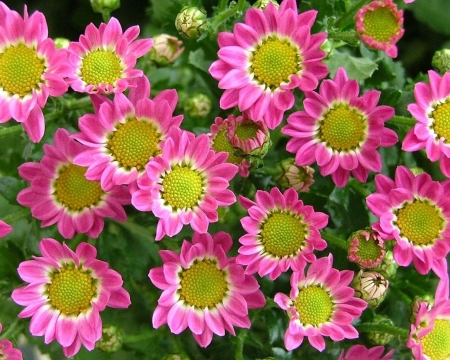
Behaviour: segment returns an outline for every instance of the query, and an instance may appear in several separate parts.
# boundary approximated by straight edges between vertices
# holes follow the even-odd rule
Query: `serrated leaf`
[[[365,58],[354,57],[347,53],[342,53],[335,50],[331,57],[325,61],[330,71],[330,76],[333,77],[337,70],[341,67],[345,68],[349,78],[359,81],[369,78],[378,67],[378,65],[373,61],[369,59]]]

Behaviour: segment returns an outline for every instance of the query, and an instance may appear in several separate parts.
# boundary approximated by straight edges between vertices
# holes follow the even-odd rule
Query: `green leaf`
[[[413,4],[410,7],[414,14],[417,19],[421,22],[427,25],[432,29],[436,31],[446,35],[450,35],[450,2],[447,0],[429,0],[425,1],[417,1]]]
[[[330,71],[330,76],[333,77],[338,69],[340,67],[344,67],[350,79],[355,79],[359,82],[367,78],[369,78],[378,67],[378,65],[373,61],[369,59],[365,58],[354,57],[347,53],[343,53],[335,50],[332,55],[329,59],[325,61]]]
[[[208,72],[209,66],[210,68],[211,62],[206,60],[205,59],[205,53],[203,49],[199,48],[199,49],[190,52],[188,62],[195,67],[203,71]]]
[[[13,177],[6,176],[0,178],[0,194],[11,203],[15,205],[16,201],[17,195],[19,192],[23,187],[20,181]]]

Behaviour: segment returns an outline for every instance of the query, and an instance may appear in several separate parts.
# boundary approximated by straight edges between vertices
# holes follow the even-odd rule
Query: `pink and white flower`
[[[287,144],[286,150],[296,154],[295,160],[298,165],[305,166],[317,162],[323,176],[331,175],[334,182],[338,187],[343,187],[347,184],[350,173],[359,181],[364,183],[367,179],[369,170],[379,172],[382,167],[381,157],[377,150],[380,147],[388,147],[394,145],[399,139],[393,130],[384,127],[385,122],[394,116],[394,108],[387,106],[377,106],[380,96],[380,91],[370,90],[359,97],[359,87],[356,80],[349,79],[344,68],[339,68],[334,78],[322,81],[318,93],[310,91],[305,93],[304,106],[305,110],[292,113],[287,119],[288,125],[282,128],[282,133],[292,137]]]
[[[5,360],[23,360],[22,352],[18,349],[13,347],[13,345],[10,340],[4,339],[0,341],[0,359]],[[0,334],[2,331],[2,325],[0,322]]]
[[[46,344],[56,340],[63,348],[64,354],[68,357],[74,356],[83,344],[88,350],[93,350],[102,333],[102,321],[99,313],[108,306],[114,308],[127,308],[130,304],[130,297],[127,291],[122,287],[123,283],[120,274],[109,268],[109,264],[96,259],[97,250],[92,245],[83,242],[78,245],[75,251],[51,238],[41,239],[39,246],[42,256],[23,262],[19,265],[18,272],[21,278],[29,284],[14,290],[11,296],[14,301],[25,308],[19,315],[20,318],[31,318],[30,331],[33,336],[43,336]]]
[[[200,346],[205,347],[209,345],[212,340],[213,333],[219,336],[225,336],[225,330],[235,336],[234,326],[245,328],[250,328],[250,320],[248,314],[248,309],[264,307],[265,303],[264,295],[259,289],[259,285],[253,276],[245,275],[242,266],[235,263],[235,258],[227,258],[227,254],[232,246],[232,239],[228,233],[220,232],[212,236],[208,233],[200,234],[195,232],[191,243],[185,240],[182,245],[180,254],[169,250],[160,250],[160,255],[164,263],[162,267],[151,269],[149,273],[149,277],[153,284],[163,291],[153,314],[153,325],[156,329],[167,323],[172,333],[178,334],[188,328]]]
[[[21,191],[17,197],[17,201],[23,206],[29,207],[33,216],[42,221],[41,226],[46,227],[57,223],[59,233],[67,239],[72,238],[75,233],[84,233],[88,236],[94,238],[98,237],[104,226],[104,217],[112,218],[118,221],[126,221],[126,214],[122,206],[130,203],[130,195],[128,189],[122,186],[117,186],[108,191],[101,190],[100,182],[90,181],[85,178],[87,168],[74,164],[73,159],[79,154],[85,150],[85,146],[75,141],[65,129],[57,129],[54,138],[54,145],[44,144],[44,155],[40,162],[29,162],[22,164],[19,168],[19,175],[25,180],[31,183],[31,186]]]
[[[13,229],[10,225],[1,220],[0,221],[0,238],[7,236]]]
[[[385,349],[384,346],[376,346],[368,349],[363,345],[358,344],[351,347],[346,351],[342,350],[338,360],[393,360],[392,356],[395,350],[393,349],[388,352],[383,356],[382,356]]]
[[[278,9],[270,2],[263,11],[256,8],[248,9],[245,15],[245,23],[237,23],[234,27],[233,33],[225,32],[219,33],[218,40],[220,48],[218,52],[219,59],[212,64],[209,70],[213,78],[219,81],[218,87],[225,90],[220,100],[220,106],[224,109],[232,108],[237,106],[241,112],[248,111],[251,118],[255,120],[264,120],[269,128],[273,129],[281,123],[285,111],[291,109],[295,100],[291,90],[298,88],[303,91],[310,91],[316,88],[319,80],[327,76],[328,70],[322,61],[325,56],[325,52],[319,49],[327,35],[323,33],[311,35],[311,30],[318,12],[313,10],[299,14],[295,0],[284,0]]]

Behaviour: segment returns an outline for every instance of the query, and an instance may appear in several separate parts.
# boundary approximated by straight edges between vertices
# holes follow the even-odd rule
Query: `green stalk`
[[[248,331],[247,329],[241,329],[236,339],[236,344],[235,359],[238,360],[244,360],[243,350],[244,346],[244,342],[247,335]]]
[[[395,326],[384,324],[363,323],[361,324],[355,325],[355,327],[358,331],[359,332],[379,332],[389,334],[400,337],[404,342],[408,338],[409,330]]]
[[[346,251],[347,251],[347,244],[346,240],[344,240],[333,235],[329,233],[325,232],[321,232],[321,237],[329,243]]]
[[[391,124],[402,126],[406,126],[413,127],[417,122],[414,118],[402,116],[395,116],[389,120],[388,123]]]
[[[346,13],[336,20],[334,24],[335,27],[339,28],[351,21],[353,20],[353,18],[358,11],[359,10],[366,4],[373,0],[359,0],[354,3]]]

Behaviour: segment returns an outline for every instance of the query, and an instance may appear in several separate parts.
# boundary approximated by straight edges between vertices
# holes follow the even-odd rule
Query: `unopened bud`
[[[185,100],[184,109],[185,113],[190,116],[196,118],[203,118],[209,115],[212,107],[212,102],[210,98],[206,94],[200,93],[194,93],[189,97]]]
[[[395,336],[386,332],[375,331],[373,330],[368,332],[367,333],[367,338],[375,345],[384,346],[395,338]],[[388,316],[376,314],[370,324],[385,325],[390,327],[394,327],[394,323]]]
[[[284,189],[292,187],[298,192],[308,192],[310,187],[314,182],[313,175],[315,171],[312,167],[308,166],[300,166],[295,164],[295,158],[288,158],[283,160],[277,165],[277,169],[280,173],[276,178],[277,184]]]
[[[176,18],[175,25],[180,34],[184,35],[187,39],[196,39],[202,35],[206,31],[208,27],[207,16],[206,11],[198,8],[194,6],[185,6],[178,14]]]
[[[368,271],[360,270],[358,274],[355,277],[352,283],[352,286],[355,290],[355,296],[359,297],[367,302],[369,307],[373,309],[379,306],[386,296],[389,283],[382,274],[374,271]]]
[[[151,61],[160,66],[166,66],[172,64],[181,54],[184,51],[183,42],[176,37],[165,34],[161,34],[153,37],[154,44],[149,53],[149,57]]]
[[[57,49],[65,49],[69,47],[70,43],[70,41],[68,39],[60,37],[56,37],[58,38],[54,38],[54,42]]]
[[[436,51],[432,59],[432,66],[439,71],[440,75],[450,71],[450,49],[441,49],[443,50]]]
[[[109,324],[103,326],[102,331],[102,337],[96,343],[96,348],[109,353],[118,351],[122,347],[123,339],[123,335],[122,331],[118,329],[115,325]]]
[[[94,12],[99,13],[109,13],[119,8],[120,6],[120,0],[90,0],[91,5]]]
[[[274,4],[276,8],[279,8],[279,5],[277,1],[275,0],[257,0],[252,6],[252,7],[257,8],[261,10],[264,10],[269,3],[270,3]]]

